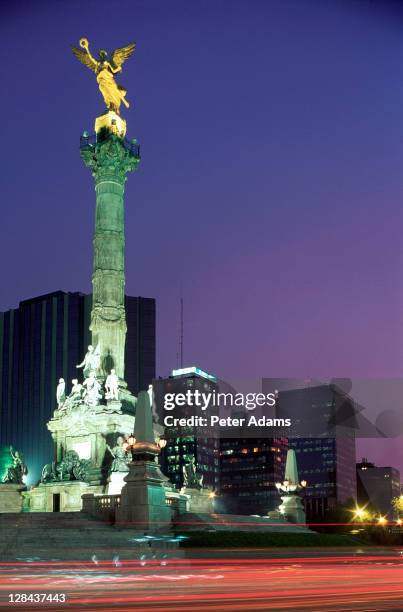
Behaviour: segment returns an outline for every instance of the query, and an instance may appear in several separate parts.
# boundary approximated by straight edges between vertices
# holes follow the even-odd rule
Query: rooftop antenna
[[[183,370],[184,365],[183,362],[183,310],[183,297],[181,297],[180,300],[180,366]]]

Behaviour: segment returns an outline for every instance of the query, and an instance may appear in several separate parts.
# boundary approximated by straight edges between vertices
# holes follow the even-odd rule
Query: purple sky
[[[93,50],[115,48],[136,39],[138,47],[120,77],[134,106],[124,113],[130,137],[137,137],[143,150],[140,170],[128,179],[126,197],[127,294],[157,297],[158,303],[158,372],[165,375],[176,363],[179,340],[179,298],[182,290],[185,304],[185,360],[225,377],[402,377],[403,367],[403,10],[401,3],[384,0],[229,0],[25,1],[3,0],[1,7],[1,121],[2,125],[0,254],[2,263],[0,310],[16,306],[20,300],[58,289],[90,292],[94,198],[92,178],[80,160],[78,148],[80,132],[93,129],[93,119],[104,111],[93,74],[78,63],[68,48],[86,35]]]

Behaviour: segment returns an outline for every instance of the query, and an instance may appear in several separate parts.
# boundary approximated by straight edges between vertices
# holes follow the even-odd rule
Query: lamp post
[[[124,450],[127,451],[132,449],[136,443],[136,438],[132,435],[130,435],[125,441],[122,446],[123,446]]]
[[[304,489],[307,485],[307,481],[303,480],[299,483],[292,483],[288,480],[284,480],[282,483],[278,482],[279,483],[275,483],[276,488],[280,491],[284,492],[287,496],[287,494],[292,494],[300,490]]]
[[[167,443],[166,439],[154,434],[152,416],[148,391],[141,391],[137,399],[134,432],[124,441],[124,446],[127,451],[131,452],[132,460],[129,465],[129,471],[125,478],[126,485],[122,489],[120,505],[116,513],[116,524],[120,524],[141,526],[141,529],[152,530],[171,524],[171,511],[166,502],[166,485],[169,479],[161,473],[157,460],[158,456]]]
[[[137,441],[136,437],[132,434],[127,437],[125,441],[122,445],[125,451],[131,451],[133,457],[138,453],[135,451],[145,450],[145,444],[140,441]],[[155,449],[159,453],[167,445],[167,441],[163,436],[157,438],[154,445]]]

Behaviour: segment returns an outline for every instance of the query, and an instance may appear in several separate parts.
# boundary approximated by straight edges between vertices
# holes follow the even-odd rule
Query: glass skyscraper
[[[29,469],[27,484],[32,485],[39,479],[42,466],[53,459],[53,448],[51,436],[46,427],[46,423],[51,417],[56,405],[55,391],[58,380],[62,376],[66,381],[66,390],[70,391],[72,378],[83,376],[82,372],[75,367],[82,359],[90,340],[89,326],[92,296],[76,292],[72,293],[59,291],[20,302],[19,307],[0,314],[0,446],[12,445],[22,452]],[[155,376],[155,299],[126,296],[127,335],[126,340],[126,381],[133,394],[146,389]]]
[[[269,511],[276,509],[281,502],[275,484],[284,480],[284,474],[287,449],[287,439],[282,437],[273,438],[252,438],[222,439],[220,446],[220,489],[216,504],[220,511],[233,514],[265,514]]]

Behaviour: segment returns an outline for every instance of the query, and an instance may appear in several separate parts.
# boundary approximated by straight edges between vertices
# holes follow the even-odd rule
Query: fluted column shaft
[[[100,142],[81,148],[81,155],[85,164],[91,168],[95,180],[96,202],[95,232],[93,241],[94,253],[92,282],[93,288],[93,299],[90,329],[92,333],[92,343],[94,347],[99,347],[101,358],[100,374],[107,375],[113,367],[120,379],[124,381],[124,358],[126,331],[125,300],[125,272],[124,203],[124,189],[127,173],[135,169],[140,159],[131,149],[126,147],[122,139],[111,134]]]

